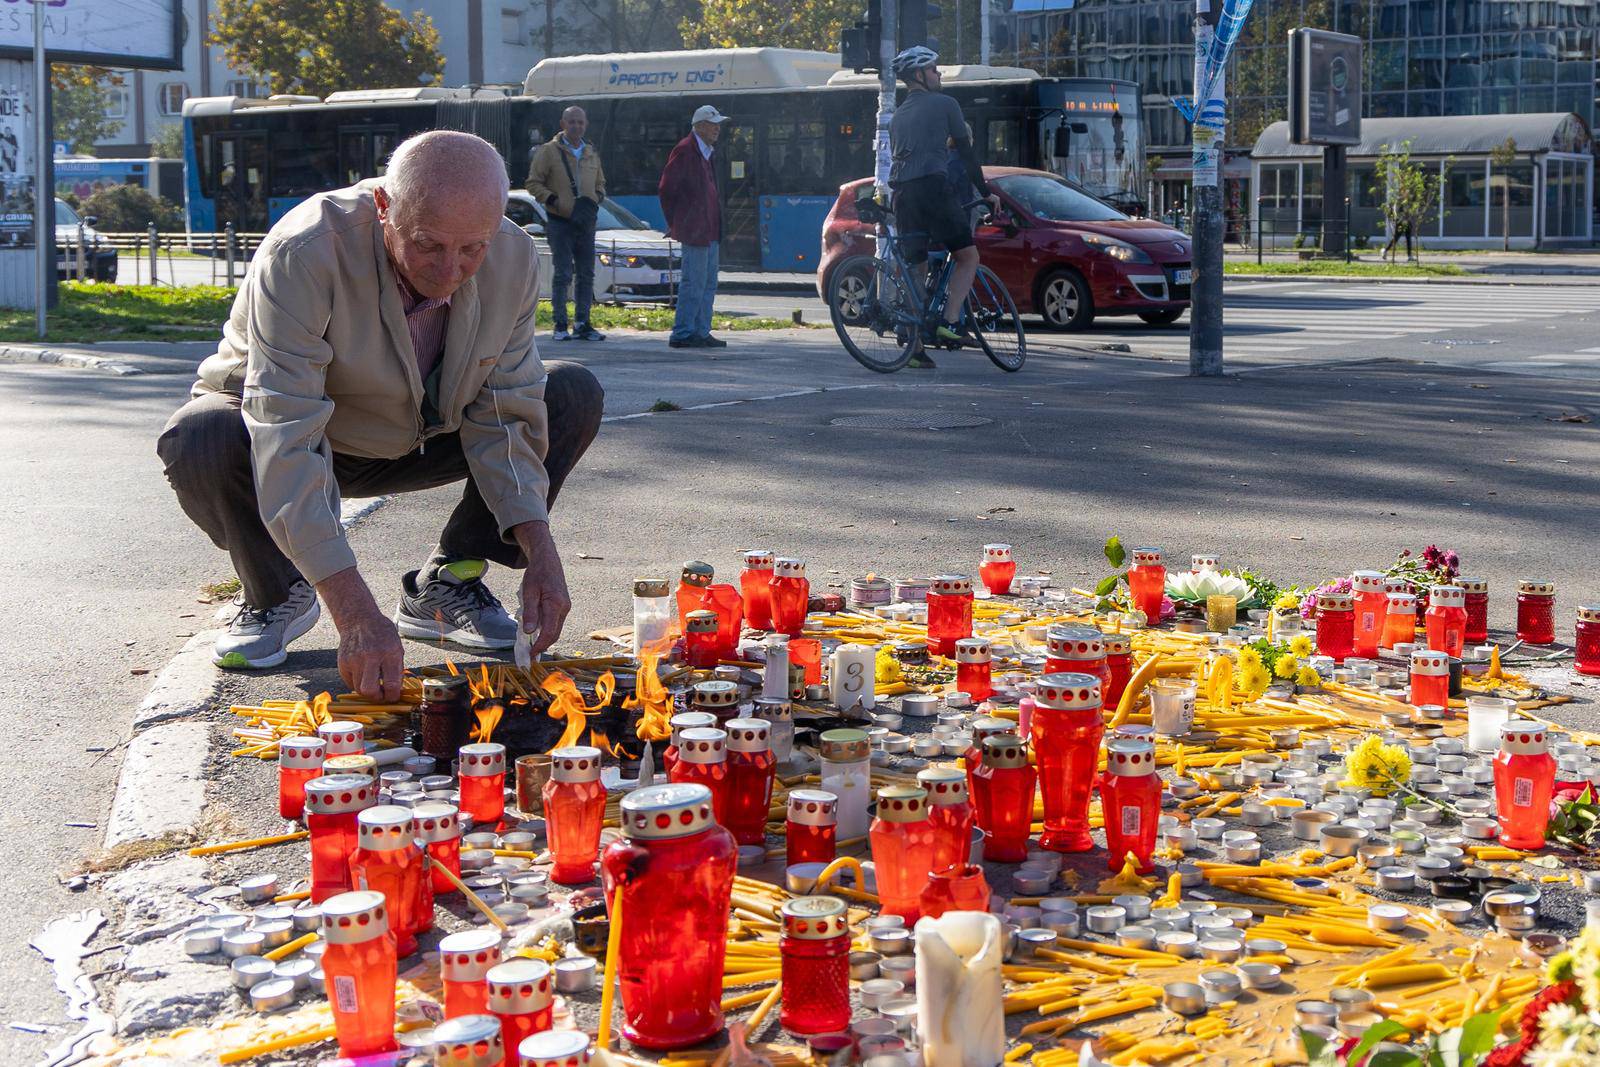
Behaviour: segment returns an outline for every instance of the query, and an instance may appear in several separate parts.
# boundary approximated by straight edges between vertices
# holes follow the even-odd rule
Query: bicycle
[[[925,347],[951,349],[979,347],[998,368],[1011,373],[1020,370],[1026,359],[1025,335],[1016,307],[1004,285],[992,271],[981,265],[957,322],[964,339],[956,344],[936,339],[935,330],[941,322],[954,260],[945,256],[923,297],[923,288],[904,257],[902,245],[908,235],[895,234],[889,225],[893,210],[867,198],[857,201],[857,212],[862,221],[878,225],[878,254],[853,256],[836,267],[827,293],[831,319],[845,348],[860,365],[878,373],[891,373],[900,369]],[[964,211],[985,202],[975,201],[962,207]]]

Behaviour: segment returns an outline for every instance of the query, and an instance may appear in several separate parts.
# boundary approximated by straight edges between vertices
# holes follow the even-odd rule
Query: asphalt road
[[[1229,359],[1249,374],[1204,382],[1183,376],[1181,330],[1038,335],[1026,370],[1005,376],[976,356],[940,356],[940,370],[876,376],[851,363],[828,330],[736,335],[722,353],[670,350],[658,336],[548,347],[547,356],[585,361],[607,386],[609,424],[566,488],[554,517],[576,605],[564,644],[585,648],[588,629],[626,622],[630,580],[699,556],[733,569],[737,550],[757,543],[807,558],[818,587],[864,574],[975,568],[984,541],[1011,541],[1021,564],[1078,584],[1105,573],[1097,548],[1107,535],[1160,544],[1176,559],[1200,549],[1287,580],[1309,580],[1388,562],[1401,546],[1448,545],[1493,583],[1495,624],[1507,623],[1515,578],[1547,574],[1559,581],[1558,618],[1567,631],[1579,596],[1593,597],[1600,461],[1595,424],[1551,420],[1600,415],[1597,377],[1550,377],[1549,364],[1584,365],[1582,349],[1594,346],[1596,296],[1569,297],[1565,286],[1437,286],[1416,294],[1387,286],[1294,284],[1228,291],[1239,329],[1280,339],[1273,353],[1241,344]],[[115,746],[150,679],[132,670],[158,669],[210,612],[194,602],[200,584],[227,576],[228,562],[178,512],[151,450],[156,432],[184,395],[202,344],[132,354],[148,374],[132,377],[0,364],[0,506],[9,534],[0,570],[0,622],[9,653],[0,691],[11,722],[0,761],[15,798],[0,823],[11,871],[10,907],[2,915],[8,1020],[61,1024],[61,1000],[26,942],[48,918],[87,902],[58,888],[55,877],[98,844],[100,828],[67,828],[71,820],[103,824],[120,757],[92,750]],[[429,548],[455,495],[449,488],[395,499],[356,528],[352,540],[382,603]],[[264,695],[330,686],[333,634],[326,621],[303,641],[282,672],[236,680],[233,691]],[[0,1043],[18,1063],[59,1038],[0,1030]],[[1092,353],[1072,343],[1126,341],[1131,354]],[[1443,318],[1440,334],[1407,333],[1407,319]],[[658,399],[700,409],[642,415]],[[956,415],[978,424],[962,429],[923,429]],[[1343,322],[1315,304],[1352,300]],[[509,597],[513,576],[496,570],[491,584]],[[1495,344],[1426,344],[1430,336]],[[1584,708],[1572,724],[1600,726]]]

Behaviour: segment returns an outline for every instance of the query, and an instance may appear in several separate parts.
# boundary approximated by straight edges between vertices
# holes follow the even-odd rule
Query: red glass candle
[[[966,775],[955,767],[931,767],[918,772],[918,784],[927,792],[929,807],[929,820],[935,831],[935,846],[930,871],[937,872],[966,865],[970,853],[973,822],[972,806],[968,798]]]
[[[716,821],[722,826],[727,827],[729,779],[726,748],[727,734],[723,729],[697,728],[683,731],[681,736],[679,758],[670,777],[672,783],[702,784],[711,792]]]
[[[1147,626],[1153,627],[1160,621],[1166,574],[1159,548],[1135,548],[1133,552],[1133,564],[1126,575],[1134,607],[1145,615]]]
[[[754,630],[771,630],[771,595],[770,584],[773,576],[774,554],[768,550],[751,550],[744,553],[744,567],[740,576],[740,585],[744,603],[745,622]]]
[[[786,867],[804,863],[831,863],[836,857],[837,817],[837,796],[824,790],[797,789],[789,791],[786,808]]]
[[[1110,682],[1110,669],[1106,659],[1104,634],[1094,626],[1060,626],[1047,629],[1047,654],[1044,674],[1077,673],[1089,674],[1098,680],[1103,692]]]
[[[1600,604],[1578,606],[1575,628],[1575,670],[1586,675],[1600,675]]]
[[[316,729],[316,736],[324,742],[324,758],[342,755],[360,754],[364,752],[364,727],[359,722],[336,720],[319,725]]]
[[[1098,768],[1101,742],[1104,730],[1098,679],[1085,673],[1054,673],[1041,676],[1037,681],[1031,733],[1044,809],[1044,826],[1039,847],[1057,852],[1083,852],[1094,848],[1087,821],[1090,796]]]
[[[1516,634],[1519,639],[1529,644],[1547,645],[1555,642],[1554,611],[1554,598],[1556,590],[1554,581],[1523,579],[1518,582]]]
[[[505,747],[497,743],[476,743],[463,746],[459,751],[458,769],[460,801],[460,809],[476,823],[489,824],[497,823],[504,815],[505,793]]]
[[[298,821],[304,812],[306,783],[322,774],[321,766],[325,758],[325,743],[317,737],[296,736],[280,741],[278,751],[279,773],[279,809],[281,818]]]
[[[1160,811],[1161,782],[1156,772],[1154,748],[1150,741],[1120,738],[1107,744],[1107,769],[1100,779],[1100,787],[1107,845],[1108,867],[1114,871],[1122,869],[1128,854],[1135,858],[1140,873],[1148,873],[1154,868],[1152,860]]]
[[[1132,659],[1131,638],[1124,634],[1104,634],[1103,639],[1106,667],[1109,677],[1102,682],[1102,706],[1116,708],[1131,677],[1133,669]]]
[[[1476,644],[1480,644],[1486,641],[1488,636],[1487,616],[1488,612],[1489,584],[1487,579],[1477,578],[1459,578],[1454,582],[1464,590],[1464,602],[1467,613],[1467,620],[1465,630],[1465,642]]]
[[[1330,657],[1338,664],[1355,654],[1354,637],[1355,616],[1353,599],[1349,594],[1335,593],[1318,594],[1316,606],[1316,646],[1319,654]]]
[[[889,786],[877,790],[877,812],[869,832],[881,914],[902,916],[910,928],[920,916],[920,896],[932,867],[937,833],[928,818],[927,794],[924,789],[908,786]]]
[[[822,659],[821,644],[820,640],[809,638],[793,638],[788,645],[791,668],[798,666],[803,670],[804,685],[821,684],[821,663]]]
[[[1412,652],[1410,667],[1410,702],[1414,707],[1431,706],[1448,707],[1449,671],[1450,657],[1448,653],[1427,649],[1417,649]]]
[[[426,801],[413,806],[412,813],[414,828],[428,855],[430,863],[430,877],[433,893],[437,895],[456,892],[458,888],[439,869],[443,868],[459,878],[461,874],[460,860],[461,828],[458,809],[452,804],[435,801]]]
[[[1426,613],[1426,631],[1428,648],[1443,651],[1459,659],[1463,653],[1467,620],[1464,589],[1454,585],[1436,585],[1431,588],[1429,608]]]
[[[981,866],[974,864],[962,864],[931,872],[919,901],[922,917],[937,918],[949,911],[974,911],[983,912],[988,910],[991,892]]]
[[[542,796],[549,846],[553,861],[550,880],[563,885],[580,885],[593,881],[606,802],[606,788],[600,783],[601,753],[597,747],[571,746],[552,750],[551,777],[543,787]]]
[[[720,658],[718,639],[718,616],[713,610],[699,609],[688,613],[685,625],[685,657],[690,667],[708,670],[717,666]]]
[[[802,633],[809,605],[809,584],[806,578],[804,561],[790,558],[778,558],[774,564],[773,576],[769,585],[771,624],[772,630],[796,638]]]
[[[1366,658],[1377,658],[1387,611],[1387,593],[1385,589],[1385,577],[1381,572],[1365,570],[1354,572],[1351,576],[1354,613],[1354,645],[1355,655]]]
[[[617,964],[625,1038],[642,1047],[661,1050],[687,1047],[704,1041],[723,1030],[721,1004],[730,899],[738,851],[731,834],[713,822],[712,795],[703,785],[683,783],[637,789],[621,800],[621,827],[625,837],[608,844],[601,863],[608,902],[621,886],[622,924]]]
[[[491,928],[451,933],[440,940],[438,948],[444,996],[444,1013],[447,1018],[488,1013],[488,990],[486,979],[488,972],[502,961],[499,932]]]
[[[687,616],[691,611],[709,608],[706,591],[713,584],[714,570],[710,564],[702,561],[689,561],[682,566],[680,577],[680,583],[675,593],[678,629],[682,633],[687,627]]]
[[[780,1025],[793,1034],[833,1033],[847,1029],[851,1016],[848,961],[851,939],[844,901],[832,896],[808,896],[785,901],[780,908],[782,926],[780,949],[782,987]]]
[[[718,622],[716,645],[719,659],[727,660],[736,658],[739,641],[742,633],[744,613],[743,597],[734,585],[718,582],[706,590],[706,607],[717,615]]]
[[[1214,571],[1218,569],[1219,559],[1216,555],[1210,554],[1198,553],[1191,556],[1191,574],[1197,575],[1207,570]]]
[[[380,892],[361,891],[336,894],[321,902],[321,931],[325,947],[321,961],[328,1005],[331,1010],[341,1057],[356,1058],[395,1050],[395,986],[397,978],[397,958],[394,935],[389,930],[387,902]]]
[[[536,1034],[524,1040],[516,1051],[519,1062],[515,1066],[508,1061],[505,1067],[588,1067],[590,1060],[589,1037],[585,1032],[577,1030],[551,1030]]]
[[[310,833],[310,889],[312,902],[320,903],[335,895],[353,889],[350,870],[350,860],[358,844],[358,813],[375,804],[378,788],[371,779],[363,775],[327,775],[310,780],[306,785],[305,823]]]
[[[953,656],[956,641],[972,636],[973,596],[970,578],[962,576],[945,575],[932,578],[927,596],[927,646],[930,654],[948,657]]]
[[[775,775],[776,760],[770,749],[770,723],[760,719],[731,719],[726,726],[728,748],[727,821],[725,825],[739,845],[764,845]]]
[[[1414,594],[1389,592],[1387,596],[1387,603],[1384,627],[1381,640],[1381,647],[1392,650],[1397,644],[1414,642],[1416,634],[1416,598]]]
[[[1512,719],[1501,727],[1501,744],[1493,763],[1496,803],[1500,827],[1499,841],[1506,847],[1525,850],[1537,850],[1544,847],[1557,761],[1549,754],[1544,725],[1529,721]]]
[[[718,720],[713,713],[696,711],[674,714],[670,720],[670,742],[663,754],[663,769],[670,780],[679,756],[681,734],[684,729],[715,727]]]
[[[389,904],[390,927],[395,936],[397,955],[404,958],[417,950],[416,934],[433,926],[431,880],[424,872],[423,855],[415,840],[411,809],[393,805],[380,805],[364,809],[358,816],[358,847],[350,861],[352,880],[356,888],[382,892]]]
[[[1009,594],[1016,571],[1016,564],[1013,557],[1012,548],[1009,544],[986,544],[984,548],[984,559],[980,569],[980,579],[991,594],[996,596]]]
[[[988,774],[988,825],[985,829],[984,860],[1011,863],[1022,862],[1027,857],[1027,844],[1031,828],[1036,778],[1035,769],[1029,764],[1026,748],[1016,734],[994,734],[984,740],[984,769]],[[1036,716],[1045,709],[1036,710]]]
[[[973,637],[957,640],[954,651],[957,667],[955,686],[956,691],[968,693],[974,703],[986,700],[993,694],[991,677],[992,663],[991,645],[988,639]]]
[[[973,721],[971,728],[972,744],[962,756],[968,783],[968,796],[973,809],[974,824],[987,832],[989,824],[988,805],[988,789],[990,777],[984,770],[984,741],[990,735],[1013,732],[1014,724],[1006,720],[990,717],[982,717]]]
[[[448,760],[466,740],[467,724],[473,717],[469,709],[471,698],[469,680],[460,674],[438,678],[428,678],[423,680],[423,700],[418,709],[421,752],[442,760]]]
[[[695,711],[711,715],[714,720],[713,725],[720,725],[737,715],[741,696],[737,683],[728,680],[712,679],[694,684],[692,701]]]
[[[526,1038],[551,1028],[553,1013],[553,977],[550,965],[543,960],[519,957],[508,960],[493,967],[487,972],[485,980],[488,990],[488,1008],[500,1021],[503,1048],[512,1056]]]
[[[433,1064],[437,1067],[503,1067],[505,1054],[502,1022],[492,1014],[473,1014],[448,1018],[434,1027],[429,1036]]]

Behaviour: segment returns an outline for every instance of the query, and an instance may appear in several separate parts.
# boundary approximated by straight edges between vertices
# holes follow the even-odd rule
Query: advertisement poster
[[[0,80],[0,247],[11,248],[32,247],[34,242],[34,157],[31,128],[31,94],[26,79]],[[20,67],[24,65],[8,63],[4,67]]]

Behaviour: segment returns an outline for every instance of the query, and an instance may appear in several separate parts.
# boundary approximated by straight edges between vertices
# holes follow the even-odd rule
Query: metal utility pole
[[[45,48],[43,0],[35,0],[33,12],[34,116],[35,123],[34,152],[34,221],[36,256],[36,326],[38,338],[45,339],[47,332],[47,316],[50,282],[53,269],[53,190],[48,188],[52,142],[47,122],[48,110],[49,73]]]
[[[1225,116],[1225,91],[1220,70],[1211,91],[1202,100],[1206,80],[1207,60],[1221,12],[1222,0],[1196,0],[1194,83],[1195,87],[1192,159],[1192,273],[1190,319],[1190,376],[1220,376],[1223,372],[1223,323],[1222,288],[1224,221],[1220,184],[1221,154]]]
[[[976,0],[979,14],[980,32],[980,64],[987,66],[990,62],[992,45],[989,0]]]
[[[899,4],[893,0],[885,0],[881,5],[881,32],[878,44],[879,97],[876,126],[874,183],[879,195],[887,195],[891,159],[889,127],[895,109],[896,79],[893,69],[893,62],[898,50]]]

